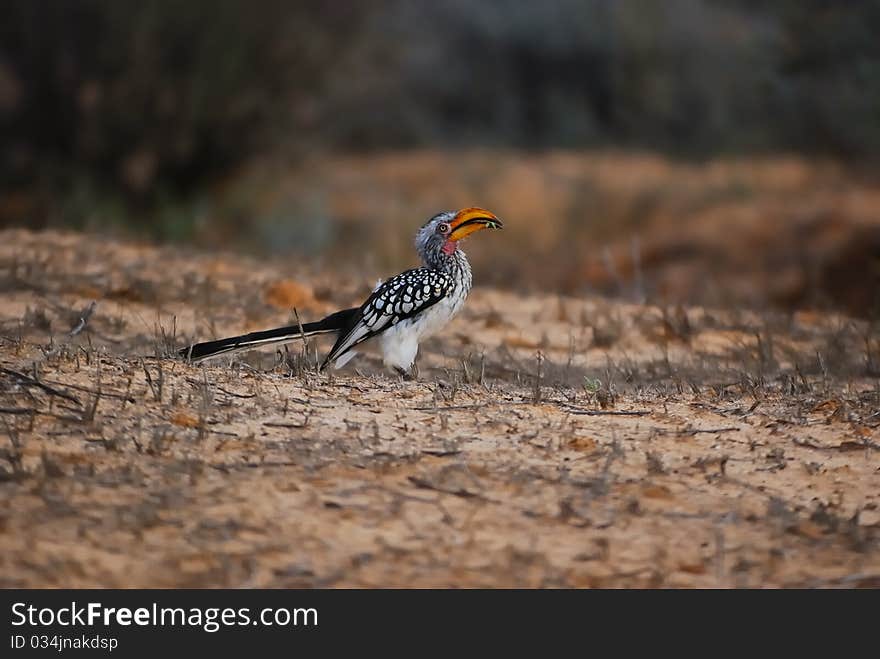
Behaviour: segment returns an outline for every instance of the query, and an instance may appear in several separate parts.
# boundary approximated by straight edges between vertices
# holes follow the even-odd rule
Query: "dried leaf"
[[[199,419],[191,415],[181,411],[174,414],[170,420],[172,424],[182,427],[189,428],[196,428],[200,426],[200,422]]]
[[[312,288],[308,286],[289,280],[281,280],[271,284],[265,289],[264,296],[267,303],[279,309],[289,310],[293,308],[312,308],[318,305]]]

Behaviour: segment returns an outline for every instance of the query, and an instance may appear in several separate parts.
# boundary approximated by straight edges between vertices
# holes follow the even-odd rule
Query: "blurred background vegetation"
[[[550,287],[561,292],[601,291],[643,299],[798,307],[827,304],[870,316],[880,279],[880,199],[876,169],[880,144],[880,0],[674,0],[432,1],[204,0],[2,0],[0,31],[0,222],[3,226],[64,227],[339,262],[382,271],[411,264],[410,235],[427,216],[444,208],[483,204],[499,213],[512,229],[505,241],[480,248],[477,262],[496,285]]]

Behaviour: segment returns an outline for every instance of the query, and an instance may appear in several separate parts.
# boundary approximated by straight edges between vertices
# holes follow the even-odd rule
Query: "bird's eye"
[[[449,224],[447,223],[440,223],[438,226],[438,230],[441,234],[445,234],[449,232],[450,228]]]

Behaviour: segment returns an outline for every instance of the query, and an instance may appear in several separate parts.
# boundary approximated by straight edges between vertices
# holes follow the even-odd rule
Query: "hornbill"
[[[411,372],[421,340],[441,330],[460,310],[472,286],[472,272],[466,256],[459,246],[461,240],[484,228],[501,229],[503,224],[499,218],[485,209],[473,207],[457,211],[444,211],[430,218],[417,233],[415,245],[423,266],[408,270],[379,284],[361,306],[338,311],[316,322],[294,325],[191,345],[178,351],[187,360],[198,361],[215,356],[322,334],[337,333],[336,342],[322,363],[321,370],[331,363],[339,369],[356,355],[354,347],[372,338],[378,339],[385,365],[406,376]]]

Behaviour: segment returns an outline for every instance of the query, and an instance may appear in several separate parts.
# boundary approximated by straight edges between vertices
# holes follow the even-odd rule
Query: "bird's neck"
[[[470,265],[465,253],[460,249],[456,249],[453,253],[447,254],[440,251],[436,253],[427,254],[423,255],[423,262],[426,267],[443,272],[451,276],[452,280],[459,286],[466,291],[471,288],[472,280],[472,274]]]
[[[461,249],[457,249],[449,255],[441,251],[424,255],[423,262],[426,267],[453,275],[465,271],[470,273],[470,266],[465,253]]]

